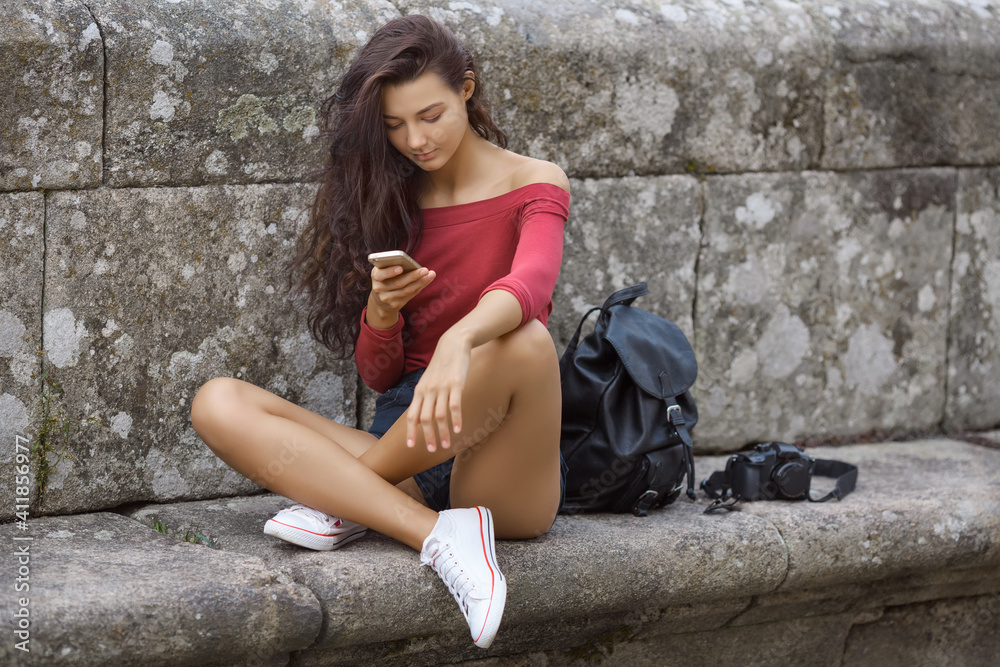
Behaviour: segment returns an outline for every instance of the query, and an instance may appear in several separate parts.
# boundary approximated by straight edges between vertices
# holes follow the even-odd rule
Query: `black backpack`
[[[649,510],[675,501],[687,475],[687,495],[694,500],[694,467],[690,430],[697,422],[697,411],[690,389],[698,373],[694,352],[678,325],[631,305],[637,297],[650,293],[645,282],[614,292],[601,307],[591,309],[583,318],[561,359],[562,409],[561,451],[568,467],[564,513],[629,511],[644,517]],[[593,332],[579,342],[581,328],[591,313],[601,311]]]

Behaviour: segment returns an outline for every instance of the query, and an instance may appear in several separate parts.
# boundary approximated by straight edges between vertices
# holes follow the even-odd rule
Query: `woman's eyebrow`
[[[416,112],[416,115],[420,115],[430,110],[439,105],[443,104],[443,102],[439,102],[430,105]],[[383,114],[383,119],[398,119],[397,117],[387,114]]]

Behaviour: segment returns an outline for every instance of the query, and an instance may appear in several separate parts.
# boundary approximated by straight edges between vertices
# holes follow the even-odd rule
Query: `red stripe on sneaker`
[[[495,589],[495,575],[494,570],[490,562],[490,557],[485,542],[485,534],[483,528],[483,513],[477,505],[476,509],[480,519],[480,525],[481,539],[483,547],[484,555],[487,565],[491,572],[491,589],[490,604],[488,607],[487,613],[484,619],[484,624],[480,631],[480,633],[473,641],[478,642],[481,637],[489,618],[489,613],[492,607],[493,598]]]
[[[269,519],[274,523],[288,527],[297,530],[319,536],[324,537],[335,537],[341,535],[344,531],[339,532],[330,534],[328,533],[319,533],[302,528],[298,526],[290,525],[274,519]]]

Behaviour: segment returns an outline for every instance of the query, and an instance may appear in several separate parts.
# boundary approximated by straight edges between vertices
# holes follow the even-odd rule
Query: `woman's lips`
[[[436,153],[436,149],[422,154],[414,154],[414,158],[421,161],[425,161],[431,159],[434,155]]]

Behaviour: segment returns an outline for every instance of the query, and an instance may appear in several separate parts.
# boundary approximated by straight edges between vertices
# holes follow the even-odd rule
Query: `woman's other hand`
[[[443,448],[451,447],[454,435],[462,432],[462,397],[470,365],[472,349],[517,328],[522,320],[522,308],[516,297],[508,291],[498,289],[489,291],[481,297],[476,307],[446,331],[439,339],[431,359],[415,389],[414,397],[407,412],[407,446],[415,447],[418,433],[423,433],[428,450],[435,451],[439,442]]]
[[[392,266],[382,269],[374,266],[371,272],[372,286],[369,298],[367,319],[369,324],[376,328],[390,328],[396,323],[399,311],[415,296],[434,280],[436,276],[435,272],[424,267],[404,273],[401,266]]]
[[[431,360],[416,386],[413,399],[407,411],[407,447],[415,447],[418,432],[423,434],[428,451],[436,451],[438,444],[446,449],[451,447],[453,435],[462,431],[461,400],[469,369],[472,346],[472,339],[450,331],[445,333],[439,340]]]

